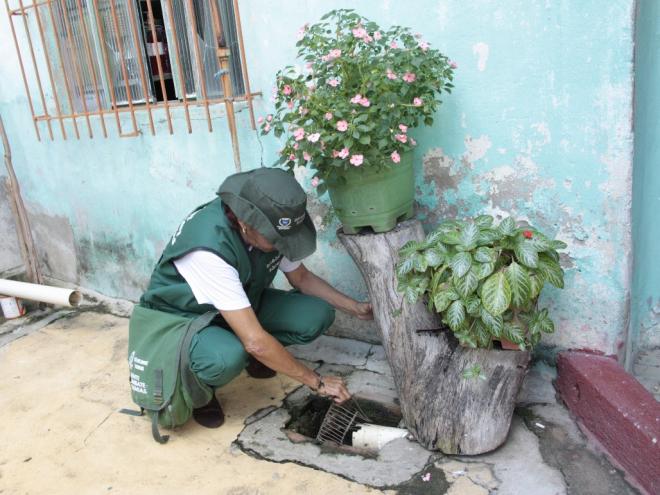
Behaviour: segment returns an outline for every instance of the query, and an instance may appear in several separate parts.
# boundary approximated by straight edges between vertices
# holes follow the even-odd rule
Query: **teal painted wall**
[[[428,228],[444,217],[485,212],[502,215],[509,211],[569,243],[569,254],[564,256],[567,287],[564,291],[547,290],[544,299],[556,320],[558,332],[544,341],[549,346],[596,349],[607,354],[620,354],[625,337],[630,289],[632,142],[632,108],[633,0],[521,0],[493,1],[423,0],[412,3],[370,0],[358,3],[360,12],[384,25],[400,24],[409,26],[458,62],[455,93],[446,97],[434,126],[412,132],[419,143],[416,153],[418,214]],[[176,133],[169,137],[162,113],[158,118],[158,136],[151,137],[143,115],[140,137],[36,142],[6,20],[0,20],[0,49],[5,56],[0,72],[0,106],[14,146],[15,163],[27,202],[35,220],[43,256],[51,273],[110,295],[137,298],[161,248],[187,210],[210,197],[223,178],[233,171],[229,138],[221,109],[213,109],[216,132],[208,134],[201,111],[195,117],[193,134],[187,135],[181,113],[176,118]],[[295,62],[295,36],[300,25],[317,19],[330,8],[355,6],[355,1],[240,1],[252,87],[266,96],[256,102],[258,115],[270,111],[269,97],[276,69]],[[320,228],[320,250],[308,264],[344,291],[361,298],[366,292],[358,271],[335,238],[336,223]],[[237,113],[244,168],[260,165],[260,143],[249,127],[247,111]],[[312,215],[319,226],[328,213],[327,198],[311,198]],[[272,162],[280,145],[271,137],[261,138],[264,162]],[[297,176],[307,186],[307,174],[302,170]]]
[[[636,349],[660,347],[660,267],[659,258],[660,223],[657,216],[660,209],[660,3],[654,0],[638,0],[636,21],[635,112],[634,126],[635,132],[633,198],[634,278],[632,297],[632,339]]]

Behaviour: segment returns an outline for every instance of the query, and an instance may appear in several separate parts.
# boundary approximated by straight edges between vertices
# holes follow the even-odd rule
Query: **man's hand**
[[[371,320],[374,318],[372,305],[369,303],[357,302],[356,300],[352,314],[359,319],[364,320]]]
[[[332,397],[334,402],[340,404],[348,400],[351,396],[344,383],[342,378],[334,376],[322,376],[322,385],[315,391],[322,396]]]

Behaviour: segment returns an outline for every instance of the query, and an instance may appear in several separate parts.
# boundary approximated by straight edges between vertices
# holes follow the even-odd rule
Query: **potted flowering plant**
[[[305,64],[303,69],[289,66],[278,72],[273,94],[275,112],[260,119],[262,134],[274,133],[276,137],[285,136],[284,146],[277,164],[288,168],[309,167],[314,171],[312,183],[322,195],[328,188],[331,200],[346,233],[355,233],[360,227],[371,226],[377,233],[391,230],[399,218],[411,216],[414,193],[411,149],[417,144],[408,131],[420,124],[431,125],[440,101],[439,94],[451,91],[455,64],[409,29],[398,26],[385,30],[351,10],[329,11],[318,23],[300,28],[297,55]]]
[[[559,288],[564,287],[564,273],[559,263],[558,249],[567,248],[564,242],[551,239],[529,225],[518,224],[510,216],[495,226],[493,216],[483,215],[466,221],[449,220],[441,224],[421,242],[411,241],[402,247],[397,268],[398,288],[411,304],[421,297],[425,298],[429,311],[437,312],[462,345],[473,348],[493,348],[493,341],[499,341],[503,349],[528,349],[539,343],[543,333],[552,333],[555,327],[546,309],[538,309],[538,299],[545,282]]]

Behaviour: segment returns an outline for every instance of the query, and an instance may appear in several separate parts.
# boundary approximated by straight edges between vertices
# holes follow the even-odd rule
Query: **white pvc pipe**
[[[352,433],[352,446],[360,448],[378,451],[386,444],[398,438],[403,438],[407,436],[408,431],[404,429],[370,424],[362,424],[360,429]]]
[[[80,292],[76,290],[48,286],[15,281],[12,280],[0,279],[0,294],[25,299],[38,301],[51,304],[71,307],[79,305],[82,300],[82,296]]]

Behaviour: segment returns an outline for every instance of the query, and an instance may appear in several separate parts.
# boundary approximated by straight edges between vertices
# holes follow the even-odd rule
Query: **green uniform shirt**
[[[189,285],[176,269],[173,261],[195,250],[206,250],[214,253],[238,271],[239,278],[254,311],[258,312],[263,291],[271,284],[283,255],[276,251],[265,253],[257,249],[248,250],[239,233],[231,225],[224,212],[223,204],[220,198],[216,199],[197,208],[184,220],[164,250],[152,274],[149,287],[140,299],[140,304],[144,307],[188,317],[194,317],[207,311],[216,309],[210,304],[199,304],[196,299]],[[213,322],[220,326],[227,327],[226,322],[219,315]]]

